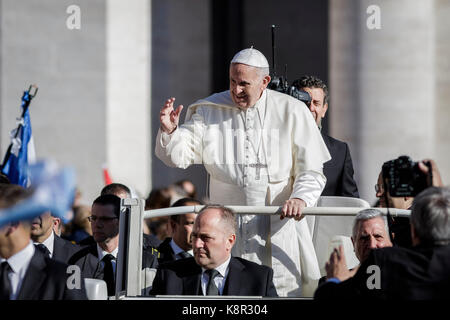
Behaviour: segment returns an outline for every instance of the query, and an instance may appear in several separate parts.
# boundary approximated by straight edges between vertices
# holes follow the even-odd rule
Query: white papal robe
[[[215,94],[190,106],[186,115],[185,123],[177,128],[170,136],[159,130],[155,148],[156,154],[167,166],[185,168],[192,164],[203,164],[210,175],[210,202],[226,205],[281,206],[287,199],[294,198],[304,199],[308,207],[314,206],[324,187],[326,180],[322,172],[323,164],[331,158],[312,116],[304,103],[287,95],[267,89],[253,107],[243,110],[234,105],[228,91]],[[302,284],[311,279],[319,279],[320,273],[306,219],[299,222],[292,219],[280,220],[278,216],[238,215],[238,223],[239,229],[233,254],[249,260],[269,266],[274,269],[274,282],[279,296],[300,296]]]

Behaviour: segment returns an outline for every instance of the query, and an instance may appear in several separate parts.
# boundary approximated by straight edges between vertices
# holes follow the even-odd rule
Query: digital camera
[[[281,77],[273,77],[271,82],[269,83],[268,87],[269,89],[284,93],[289,95],[303,102],[309,107],[311,102],[311,98],[308,92],[303,91],[298,89],[294,86],[289,86],[287,82],[287,80],[285,80]]]
[[[431,185],[432,180],[431,163],[425,162],[429,169],[427,174],[420,170],[417,162],[413,162],[409,156],[401,156],[396,159],[385,162],[382,167],[382,174],[384,179],[385,179],[390,196],[395,197],[413,197]]]

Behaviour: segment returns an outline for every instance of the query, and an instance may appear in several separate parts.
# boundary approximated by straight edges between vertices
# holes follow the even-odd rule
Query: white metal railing
[[[366,208],[350,207],[312,207],[308,208],[304,208],[302,214],[306,216],[310,215],[317,216],[355,216],[357,213]],[[146,210],[143,215],[145,219],[150,218],[191,213],[198,213],[205,206],[201,205],[197,205],[195,206],[187,206],[158,209]],[[271,215],[280,215],[283,207],[275,206],[226,206],[239,214]],[[410,217],[410,210],[391,208],[372,208],[380,211],[386,216],[388,211],[394,217]]]
[[[120,221],[119,252],[116,276],[116,299],[131,298],[141,296],[143,288],[143,283],[141,270],[142,266],[141,258],[142,254],[142,226],[143,220],[148,218],[200,212],[204,205],[174,207],[144,211],[145,201],[142,199],[123,199]],[[360,211],[367,208],[361,207],[312,207],[308,208],[304,208],[302,214],[306,216],[341,216],[345,217],[354,216]],[[282,210],[282,206],[227,206],[238,214],[273,215],[280,215]],[[395,217],[409,217],[411,211],[391,208],[374,208],[386,215],[389,209],[390,214]]]

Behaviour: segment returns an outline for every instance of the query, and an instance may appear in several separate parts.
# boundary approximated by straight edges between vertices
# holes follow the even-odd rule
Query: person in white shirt
[[[115,294],[115,280],[116,262],[118,250],[119,232],[120,200],[120,198],[114,195],[103,195],[94,200],[91,211],[92,215],[89,217],[92,227],[93,236],[96,243],[97,253],[98,258],[104,266],[104,279],[107,283],[108,295],[111,296]]]
[[[321,276],[306,220],[301,220],[303,208],[315,205],[326,183],[322,164],[331,158],[314,119],[304,103],[288,95],[267,89],[270,79],[268,62],[262,53],[252,48],[239,51],[230,63],[230,89],[198,101],[189,107],[184,124],[179,125],[179,118],[183,105],[174,108],[175,97],[168,99],[160,112],[160,128],[156,140],[155,154],[168,166],[186,168],[192,164],[203,164],[210,176],[209,191],[211,202],[225,205],[282,206],[281,219],[277,217],[245,215],[238,216],[238,241],[234,249],[234,255],[272,267],[274,271],[274,281],[280,296],[301,296],[301,284]]]
[[[54,221],[55,217],[52,216],[50,212],[46,212],[32,220],[31,231],[31,238],[38,249],[39,249],[50,257],[64,263],[68,263],[72,256],[81,249],[79,246],[74,244],[67,240],[60,238],[54,231]]]
[[[36,249],[30,238],[31,225],[29,221],[19,221],[0,226],[0,300],[70,300],[87,299],[84,284],[84,280],[82,277],[78,279],[79,286],[68,287],[68,278],[71,273],[68,265],[55,260],[51,259],[39,250]],[[0,195],[0,208],[5,209],[11,207],[21,200],[25,199],[28,195],[27,191],[17,185],[10,185],[6,186],[2,185]]]

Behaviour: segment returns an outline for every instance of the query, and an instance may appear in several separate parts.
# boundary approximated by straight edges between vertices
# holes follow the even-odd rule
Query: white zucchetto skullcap
[[[259,51],[252,47],[250,48],[244,49],[238,52],[233,58],[230,64],[235,63],[239,63],[255,67],[264,68],[269,68],[269,65],[267,60],[265,56]]]

